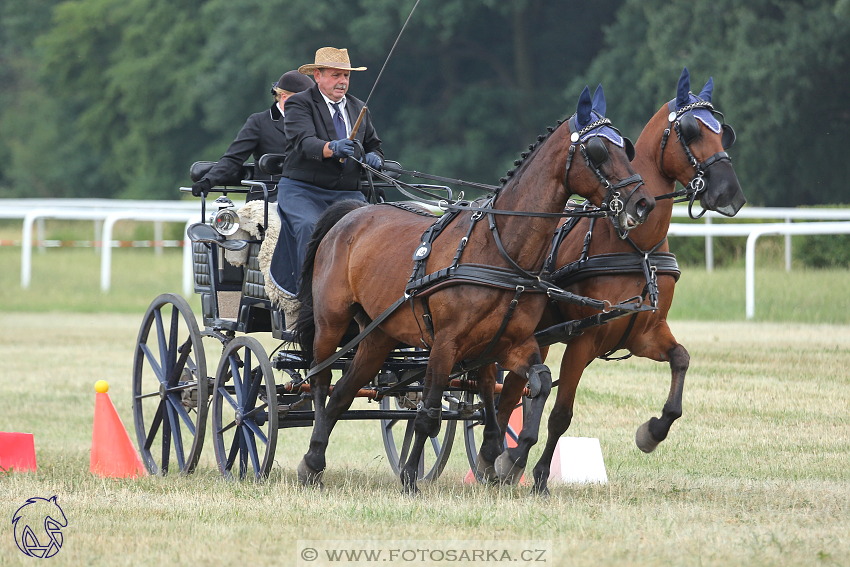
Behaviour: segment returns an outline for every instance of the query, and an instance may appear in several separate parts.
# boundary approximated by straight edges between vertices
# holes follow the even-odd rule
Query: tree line
[[[408,168],[495,185],[521,151],[551,124],[572,114],[583,86],[604,84],[610,119],[634,141],[650,117],[673,96],[682,67],[688,66],[695,90],[713,75],[716,105],[739,135],[730,155],[750,204],[776,206],[850,203],[850,160],[843,155],[850,147],[850,0],[597,0],[589,3],[570,0],[422,0],[374,92],[370,107],[386,155]],[[0,196],[178,198],[177,186],[189,184],[188,169],[195,160],[218,160],[249,115],[271,105],[270,85],[284,72],[312,61],[317,47],[348,47],[353,64],[369,69],[352,75],[351,94],[365,100],[414,0],[4,0],[0,16]]]

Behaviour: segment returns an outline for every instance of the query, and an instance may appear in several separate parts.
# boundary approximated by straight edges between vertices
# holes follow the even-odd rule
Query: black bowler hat
[[[274,94],[274,87],[290,92],[295,93],[301,92],[312,87],[314,83],[312,79],[300,73],[296,70],[292,70],[282,75],[277,83],[273,84],[272,94]]]

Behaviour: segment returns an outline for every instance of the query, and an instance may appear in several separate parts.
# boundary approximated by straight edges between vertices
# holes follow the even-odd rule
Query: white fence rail
[[[163,222],[185,222],[186,226],[200,219],[200,206],[198,201],[159,201],[92,199],[2,199],[0,203],[0,218],[23,219],[21,286],[26,289],[30,286],[32,265],[33,225],[47,218],[95,221],[96,232],[101,232],[101,291],[108,292],[111,286],[112,234],[116,223],[123,220]],[[791,221],[850,221],[850,209],[767,208],[747,207],[737,213],[736,218],[765,219],[777,219],[785,222],[768,224],[713,223],[714,219],[727,218],[712,212],[705,213],[704,222],[688,224],[672,223],[668,232],[670,236],[698,236],[706,238],[706,270],[713,270],[713,237],[746,236],[746,317],[751,320],[755,313],[755,287],[754,278],[756,241],[763,235],[785,235],[786,270],[791,270],[791,235],[850,234],[850,222],[811,222],[795,223]],[[192,291],[192,267],[191,246],[185,245],[183,251],[183,294],[189,296]],[[688,217],[687,206],[674,206],[673,218]],[[41,227],[39,240],[44,241]]]

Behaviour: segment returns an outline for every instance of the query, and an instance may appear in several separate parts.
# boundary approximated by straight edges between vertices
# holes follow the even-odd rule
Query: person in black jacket
[[[271,91],[275,102],[269,110],[252,114],[248,119],[226,152],[213,168],[201,179],[192,185],[192,194],[196,196],[208,193],[212,187],[218,185],[224,180],[238,176],[239,169],[248,157],[253,155],[255,162],[264,154],[285,154],[286,140],[284,133],[284,105],[290,96],[308,89],[313,85],[313,81],[296,70],[292,70],[281,76],[277,83],[273,83]],[[261,180],[271,178],[267,175],[255,169],[255,179]],[[245,200],[262,199],[262,193],[249,193]],[[276,190],[271,190],[270,199],[276,199]]]
[[[272,281],[285,295],[297,295],[298,280],[308,244],[318,217],[333,203],[345,199],[366,200],[360,191],[361,169],[360,159],[379,170],[383,164],[381,145],[367,109],[354,136],[362,145],[363,152],[349,137],[365,104],[347,93],[351,71],[363,71],[366,67],[351,67],[347,49],[325,47],[317,50],[314,63],[301,66],[299,72],[313,75],[316,85],[289,98],[284,122],[287,142],[283,176],[278,184],[278,208],[281,219],[281,229],[271,268]]]

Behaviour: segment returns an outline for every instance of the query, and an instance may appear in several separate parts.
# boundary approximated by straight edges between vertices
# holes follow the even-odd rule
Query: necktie
[[[334,125],[338,139],[342,139],[347,137],[346,126],[340,110],[340,103],[332,103],[333,108],[334,106],[335,112],[333,118]]]

